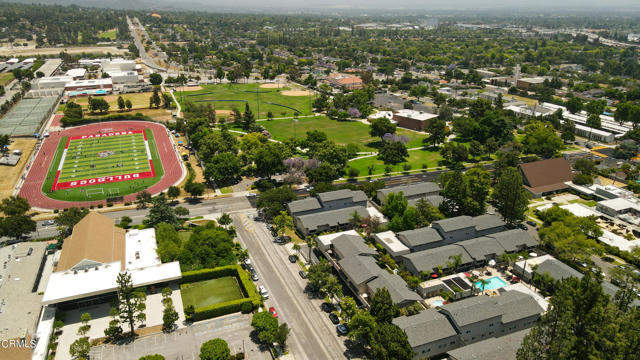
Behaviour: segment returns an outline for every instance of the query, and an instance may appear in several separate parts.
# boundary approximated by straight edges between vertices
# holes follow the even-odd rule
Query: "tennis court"
[[[8,112],[0,120],[0,134],[7,134],[11,136],[31,136],[39,130],[44,120],[48,118],[52,113],[59,97],[42,97],[40,98],[25,98],[21,100]]]

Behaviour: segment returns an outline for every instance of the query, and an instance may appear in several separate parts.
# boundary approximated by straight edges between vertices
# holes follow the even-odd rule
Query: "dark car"
[[[330,313],[329,316],[329,318],[333,324],[339,324],[340,322],[338,316],[333,313]]]
[[[299,270],[299,274],[301,278],[306,279],[307,277],[307,272],[301,270],[300,272]]]
[[[289,255],[289,257],[288,258],[291,263],[296,263],[298,259],[297,255]]]
[[[345,324],[340,324],[336,327],[338,334],[343,336],[348,334],[348,329]]]
[[[535,228],[537,226],[536,222],[532,220],[529,220],[525,222],[527,223],[527,224]]]
[[[527,229],[528,231],[528,227],[524,224],[520,224],[519,226],[521,229],[526,231]]]
[[[321,308],[323,311],[328,313],[332,311],[333,310],[333,306],[328,303],[324,302],[323,302],[321,306]]]

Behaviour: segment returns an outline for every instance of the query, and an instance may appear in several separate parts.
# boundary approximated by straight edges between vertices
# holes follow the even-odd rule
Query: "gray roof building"
[[[491,338],[452,350],[448,351],[449,360],[476,360],[481,359],[504,360],[512,360],[516,358],[516,354],[521,345],[524,338],[530,331],[530,329],[525,329],[504,336]]]
[[[474,263],[474,260],[464,248],[458,244],[450,244],[427,250],[412,253],[401,257],[405,266],[415,275],[421,272],[430,272],[439,266],[447,267],[446,263],[450,261],[450,257],[460,255],[462,256],[462,264]]]
[[[524,248],[531,248],[537,246],[538,242],[527,232],[521,229],[513,229],[505,231],[488,235],[485,236],[493,238],[504,248],[506,252],[510,253],[520,251]]]
[[[336,238],[332,241],[333,247],[340,257],[343,258],[352,257],[360,255],[368,255],[373,256],[377,254],[376,250],[368,246],[367,245],[360,236],[346,234],[342,234]]]
[[[304,199],[293,201],[287,204],[288,211],[292,216],[298,214],[318,210],[322,208],[317,198],[313,197],[309,197]]]
[[[441,189],[438,184],[433,182],[419,182],[419,183],[385,188],[377,191],[377,197],[383,205],[388,195],[392,193],[397,193],[402,192],[407,199],[414,199],[423,198],[427,196],[440,194],[439,193]]]
[[[356,287],[358,287],[376,278],[381,271],[374,258],[370,256],[360,256],[356,255],[354,256],[346,257],[338,261],[338,263],[347,277],[351,280]]]
[[[381,268],[376,278],[369,282],[367,286],[370,288],[372,294],[374,294],[377,289],[382,288],[386,288],[389,292],[392,299],[395,304],[407,305],[414,302],[419,301],[422,299],[418,294],[410,290],[404,280],[398,275],[392,274]]]
[[[496,228],[503,227],[507,224],[496,215],[485,214],[478,216],[472,218],[473,224],[475,225],[476,231],[480,232],[486,230]]]
[[[364,217],[369,215],[364,206],[356,206],[354,207],[343,208],[332,210],[324,211],[316,213],[298,216],[295,218],[297,219],[296,224],[299,230],[305,234],[312,232],[316,232],[327,231],[348,224],[351,217],[354,212],[357,212],[359,216]]]
[[[440,220],[435,221],[432,223],[440,228],[445,232],[451,232],[467,228],[475,227],[475,223],[472,222],[472,217],[464,215],[463,216],[459,216],[451,218]]]
[[[414,348],[426,343],[430,343],[445,338],[457,336],[457,332],[445,315],[442,314],[435,309],[427,309],[415,315],[411,316],[401,316],[393,319],[393,323],[404,331],[407,335],[409,344]]]
[[[468,253],[477,261],[485,260],[489,256],[498,256],[504,253],[506,251],[504,249],[495,239],[487,237],[479,237],[459,243],[457,244],[463,246]]]
[[[364,192],[360,190],[356,191],[349,189],[342,189],[342,190],[320,193],[317,196],[320,201],[324,203],[337,200],[346,199],[352,199],[353,202],[365,201],[369,200]]]
[[[554,279],[559,280],[571,277],[582,278],[583,275],[578,271],[574,269],[560,261],[554,258],[551,258],[540,263],[535,270],[536,273],[541,274],[546,273]]]
[[[408,247],[412,249],[426,244],[435,243],[442,241],[443,239],[437,230],[428,227],[412,230],[404,231],[397,234],[400,241],[401,241]]]
[[[518,291],[507,291],[498,296],[478,296],[445,305],[440,310],[450,318],[453,322],[459,328],[499,316],[503,325],[504,324],[541,314],[544,310],[532,296]]]

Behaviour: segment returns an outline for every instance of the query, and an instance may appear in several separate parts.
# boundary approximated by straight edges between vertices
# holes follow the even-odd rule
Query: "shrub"
[[[247,299],[237,299],[226,302],[209,306],[208,307],[200,308],[195,309],[195,312],[193,316],[193,320],[198,321],[221,316],[241,311],[243,304],[248,303],[251,305],[251,300]]]
[[[101,203],[96,206],[99,208],[103,208],[103,204]]]
[[[97,117],[71,118],[73,117],[63,116],[61,120],[62,127],[74,126],[82,124],[88,124],[97,122],[116,121],[138,120],[143,121],[152,121],[151,118],[140,113],[132,115],[128,113],[121,114],[113,114],[105,116]]]
[[[93,210],[94,209],[94,205],[90,205],[90,209]]]
[[[112,207],[113,206],[113,202],[107,202],[106,206],[107,204],[107,207]]]
[[[125,202],[124,205],[127,206],[131,205],[131,202]]]
[[[244,313],[248,313],[252,311],[253,309],[253,307],[251,303],[250,302],[246,302],[241,305],[241,311]]]
[[[59,211],[58,209],[54,209],[54,213],[56,214],[60,212]]]

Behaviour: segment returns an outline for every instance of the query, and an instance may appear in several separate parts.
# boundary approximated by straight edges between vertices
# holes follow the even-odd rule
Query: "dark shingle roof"
[[[291,214],[318,209],[322,208],[319,202],[316,198],[312,197],[307,198],[290,202],[287,206]]]
[[[496,215],[485,214],[471,218],[474,224],[477,231],[489,229],[506,225],[507,224]]]
[[[342,234],[333,240],[332,244],[335,250],[337,251],[345,257],[351,257],[361,255],[376,255],[377,253],[374,249],[368,246],[360,236],[353,235],[347,234]]]
[[[323,202],[349,198],[352,198],[354,202],[359,201],[367,201],[367,196],[363,191],[357,190],[359,191],[354,191],[350,189],[342,189],[342,190],[320,193],[317,196],[320,201]]]
[[[488,339],[478,342],[456,349],[447,352],[451,360],[476,360],[481,359],[504,360],[511,360],[516,358],[516,354],[521,345],[524,338],[530,331],[530,329],[525,329],[503,336]]]
[[[471,257],[463,247],[456,244],[451,244],[435,248],[404,255],[402,257],[411,263],[419,272],[424,271],[430,271],[440,265],[446,267],[446,263],[450,260],[450,256],[462,255],[462,264],[470,263],[474,260]]]
[[[547,273],[552,279],[559,280],[571,277],[582,278],[583,275],[578,271],[574,269],[560,261],[554,258],[550,258],[538,264],[538,265],[535,271],[536,273],[541,274]]]
[[[438,184],[433,182],[422,182],[418,183],[386,188],[378,190],[381,194],[387,195],[391,193],[396,193],[401,192],[407,197],[411,197],[422,194],[436,193],[440,191],[440,188]]]
[[[495,254],[497,256],[503,254],[505,251],[503,247],[495,239],[487,237],[480,237],[469,240],[457,243],[459,245],[463,246],[472,257],[477,260],[484,260],[487,255]]]
[[[432,224],[436,224],[442,228],[444,232],[449,232],[471,227],[473,227],[476,225],[472,222],[472,218],[469,216],[459,216],[451,218],[435,221]]]
[[[503,324],[508,323],[533,316],[544,311],[533,297],[527,294],[513,290],[504,292],[499,296],[480,296],[474,297],[444,305],[441,311],[446,314],[460,327],[486,320],[495,317],[500,317]]]
[[[419,246],[425,244],[438,242],[443,240],[442,236],[435,229],[428,227],[412,230],[404,231],[397,234],[399,239],[407,246],[411,248]]]
[[[391,274],[381,268],[376,278],[368,283],[369,288],[374,292],[379,288],[386,288],[389,292],[392,299],[395,304],[410,301],[418,301],[422,299],[418,294],[410,290],[404,280],[399,275]]]
[[[364,206],[355,206],[351,207],[326,211],[299,216],[298,219],[304,228],[311,230],[315,230],[319,227],[323,225],[335,226],[340,225],[347,224],[355,210],[362,217],[369,216]]]
[[[354,256],[346,257],[338,261],[345,274],[358,286],[375,278],[381,270],[372,256],[359,256]]]
[[[527,248],[534,247],[538,245],[537,241],[527,232],[521,229],[513,229],[505,231],[488,235],[486,236],[496,239],[504,249],[508,252],[513,252],[518,251],[520,246],[526,246]]]
[[[411,316],[403,316],[393,319],[393,323],[404,331],[407,335],[409,343],[414,348],[421,345],[433,342],[438,340],[456,336],[457,334],[453,326],[445,316],[434,309],[426,309],[418,314]]]

